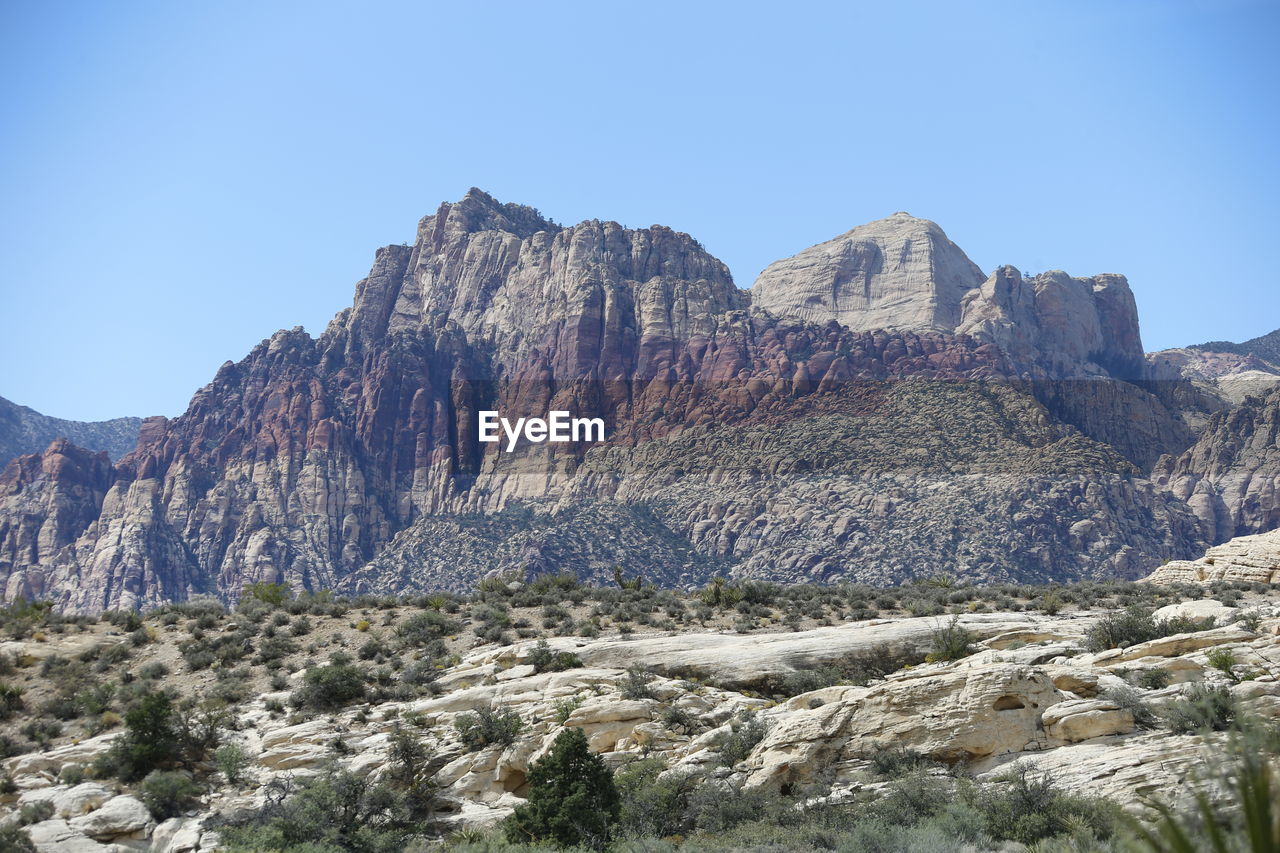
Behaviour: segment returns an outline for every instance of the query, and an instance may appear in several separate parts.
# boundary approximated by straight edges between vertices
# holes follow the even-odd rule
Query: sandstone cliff
[[[1280,526],[1280,386],[1275,386],[1263,396],[1247,398],[1239,407],[1214,415],[1194,445],[1178,456],[1165,457],[1155,468],[1152,477],[1157,484],[1188,504],[1199,517],[1213,542],[1223,542],[1233,537],[1268,531]]]
[[[715,571],[791,579],[898,581],[942,571],[981,580],[1136,576],[1162,560],[1195,556],[1206,541],[1184,503],[1150,486],[1142,470],[1162,452],[1181,452],[1191,440],[1175,395],[1145,371],[1132,296],[1119,275],[1077,280],[1056,272],[1026,280],[1007,267],[986,280],[934,224],[899,214],[770,268],[750,295],[735,288],[726,268],[690,237],[660,226],[637,230],[593,220],[569,228],[475,190],[420,221],[413,245],[382,248],[353,300],[317,339],[298,329],[278,332],[237,363],[226,363],[180,418],[144,423],[136,451],[93,477],[94,489],[64,485],[62,449],[11,463],[0,511],[0,577],[6,597],[49,597],[68,610],[142,606],[208,591],[232,600],[249,581],[281,581],[295,588],[398,589],[428,585],[461,589],[491,571],[571,569],[600,578],[622,563],[670,584],[700,583]],[[512,454],[478,442],[476,412],[482,408],[529,416],[560,408],[606,420],[605,444],[524,444]],[[847,290],[849,276],[861,276],[860,296]],[[811,296],[834,287],[826,308]]]

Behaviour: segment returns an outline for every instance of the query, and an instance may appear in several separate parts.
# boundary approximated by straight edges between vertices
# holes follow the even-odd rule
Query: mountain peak
[[[485,231],[503,231],[525,239],[540,231],[560,231],[562,226],[543,216],[535,207],[513,203],[503,203],[490,194],[473,186],[458,202],[442,204],[435,216],[424,219],[419,230],[429,221],[443,221],[450,230],[462,233],[475,233]]]
[[[899,211],[887,217],[858,226],[841,235],[771,265],[760,274],[752,288],[753,304],[778,315],[818,322],[833,320],[857,330],[886,329],[921,331],[951,331],[959,321],[961,297],[984,281],[984,274],[936,223]]]

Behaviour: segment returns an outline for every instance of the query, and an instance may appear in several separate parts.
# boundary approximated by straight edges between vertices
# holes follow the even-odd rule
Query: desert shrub
[[[243,779],[245,770],[249,763],[249,756],[238,744],[230,743],[218,748],[214,754],[215,764],[229,784],[238,785]]]
[[[1099,799],[1070,794],[1057,787],[1047,775],[1036,775],[1025,768],[1021,768],[1010,777],[1005,785],[993,784],[979,789],[974,798],[974,804],[982,817],[985,832],[994,839],[1029,844],[1066,833],[1081,824],[1105,831],[1117,821],[1115,807]]]
[[[1139,604],[1132,604],[1122,611],[1108,614],[1100,618],[1086,634],[1085,647],[1089,652],[1097,652],[1112,648],[1122,648],[1170,635],[1205,630],[1213,626],[1215,619],[1198,620],[1187,617],[1176,617],[1166,620],[1154,620],[1151,610]]]
[[[1251,633],[1258,633],[1262,619],[1262,614],[1255,608],[1240,614],[1237,621],[1240,626]]]
[[[1162,689],[1170,684],[1172,679],[1172,675],[1169,670],[1160,667],[1156,667],[1142,672],[1137,679],[1138,685],[1144,689],[1151,690],[1158,690]]]
[[[750,711],[743,713],[729,723],[730,730],[717,736],[712,745],[717,749],[723,766],[731,767],[748,757],[757,744],[762,740],[767,731],[767,723]]]
[[[83,782],[85,777],[85,772],[82,766],[75,764],[67,764],[62,767],[58,777],[61,784],[70,786],[74,786]]]
[[[534,666],[536,673],[555,672],[582,667],[583,663],[576,654],[566,651],[557,652],[552,650],[545,639],[538,641],[535,647],[529,654],[528,663]]]
[[[659,719],[670,730],[691,734],[699,728],[699,719],[687,710],[672,705],[663,709]]]
[[[218,829],[228,853],[257,853],[261,851],[308,853],[401,853],[428,827],[417,820],[406,806],[403,795],[387,784],[376,783],[334,766],[319,775],[299,781],[286,777],[276,777],[265,788],[265,803],[257,811],[236,816]]]
[[[138,677],[147,680],[158,680],[165,677],[169,674],[169,669],[163,662],[153,662],[144,665],[138,669]]]
[[[21,640],[31,635],[37,626],[45,625],[52,612],[53,602],[41,601],[36,602],[20,599],[7,607],[0,608],[0,623],[5,631],[15,640]]]
[[[557,723],[564,725],[576,709],[580,707],[583,703],[582,698],[576,696],[557,700],[554,705],[553,716]]]
[[[1239,713],[1238,702],[1228,688],[1195,684],[1178,698],[1165,705],[1160,716],[1171,731],[1177,734],[1188,734],[1204,731],[1225,731],[1235,721]]]
[[[7,719],[24,706],[23,698],[24,691],[22,687],[5,683],[0,683],[0,720]]]
[[[434,641],[456,633],[461,627],[458,622],[435,610],[428,610],[413,614],[395,628],[395,632],[402,645],[407,648],[419,648],[428,646]]]
[[[930,650],[925,659],[930,662],[955,661],[971,655],[973,651],[974,637],[972,633],[960,625],[958,616],[954,616],[946,623],[940,625],[932,631]]]
[[[30,751],[31,747],[20,743],[8,734],[0,734],[0,759],[7,758],[26,753]]]
[[[9,853],[37,853],[37,849],[26,830],[14,823],[0,826],[0,850],[9,851]]]
[[[18,811],[17,822],[18,826],[25,826],[47,820],[54,816],[55,808],[53,803],[47,800],[38,800],[22,805]]]
[[[621,694],[623,698],[632,700],[650,698],[655,697],[650,686],[655,676],[638,666],[633,666],[628,668],[620,684]]]
[[[507,745],[512,743],[523,727],[523,722],[514,711],[504,710],[496,712],[491,709],[482,709],[475,712],[462,714],[455,720],[454,727],[466,747],[473,751],[495,744]]]
[[[435,661],[428,659],[416,661],[405,667],[400,673],[400,678],[404,683],[417,686],[421,686],[429,684],[437,679],[440,671]]]
[[[507,838],[514,842],[549,841],[561,847],[583,847],[602,851],[608,844],[620,813],[620,798],[611,772],[600,757],[591,753],[585,736],[580,729],[566,729],[558,735],[549,752],[531,767],[529,777],[529,795],[526,803],[516,808],[504,827]]]
[[[1210,666],[1224,673],[1235,680],[1234,668],[1238,662],[1235,654],[1231,649],[1223,647],[1217,647],[1210,650],[1207,654],[1207,661]]]
[[[624,836],[661,838],[685,833],[692,828],[692,816],[690,812],[690,797],[699,784],[688,774],[658,778],[667,768],[664,762],[657,758],[641,758],[629,762],[617,771],[614,778],[620,801],[619,834]]]
[[[23,725],[19,731],[25,737],[34,743],[42,750],[47,749],[53,740],[62,734],[62,725],[55,721],[33,720]]]
[[[156,770],[149,773],[143,780],[140,786],[140,799],[158,822],[179,815],[193,806],[201,792],[200,786],[183,772]]]
[[[400,794],[402,809],[409,818],[419,821],[429,818],[435,808],[437,796],[437,788],[432,778],[441,765],[440,761],[430,753],[422,739],[397,723],[390,736],[388,747],[388,765],[384,780]]]
[[[111,743],[112,747],[94,763],[95,775],[100,777],[115,776],[126,782],[137,782],[154,770],[171,764],[178,757],[178,732],[173,701],[168,693],[156,691],[147,694],[125,713],[126,732]]]
[[[1147,729],[1154,728],[1158,722],[1158,716],[1136,690],[1128,687],[1119,687],[1106,690],[1103,697],[1112,701],[1121,709],[1131,713],[1136,727]]]
[[[280,660],[298,651],[298,646],[295,641],[283,635],[275,635],[264,640],[259,644],[257,653],[253,660],[253,664],[270,664]]]
[[[873,751],[869,757],[876,774],[889,779],[900,779],[914,772],[938,766],[937,762],[910,748],[896,746]]]
[[[289,590],[282,584],[263,582],[256,582],[245,586],[241,596],[241,609],[250,602],[260,602],[275,607],[282,607],[290,597]]]
[[[350,659],[340,653],[334,653],[328,665],[311,667],[305,672],[302,685],[292,693],[291,700],[292,705],[322,711],[335,710],[365,696],[365,683],[363,674],[360,669],[350,663]]]

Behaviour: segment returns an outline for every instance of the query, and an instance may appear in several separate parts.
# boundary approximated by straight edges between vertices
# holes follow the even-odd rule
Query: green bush
[[[288,588],[282,584],[263,582],[255,582],[245,587],[241,596],[241,609],[245,609],[245,605],[251,602],[259,602],[276,607],[281,607],[289,600],[290,596]]]
[[[249,763],[249,756],[238,744],[230,743],[218,748],[214,754],[215,764],[229,784],[237,785],[242,781],[245,770]]]
[[[655,676],[638,666],[633,666],[628,668],[625,675],[620,684],[622,698],[634,700],[638,699],[655,698],[650,685]]]
[[[237,816],[218,828],[228,853],[260,853],[265,850],[280,853],[401,853],[430,826],[417,821],[405,806],[403,797],[389,785],[375,783],[334,766],[319,775],[299,781],[286,777],[277,777],[266,785],[264,805],[257,812]]]
[[[900,779],[914,772],[938,766],[936,762],[912,749],[898,746],[873,751],[869,756],[876,774],[889,779]]]
[[[335,710],[365,696],[365,685],[363,673],[351,663],[345,655],[333,654],[327,666],[310,667],[304,675],[303,685],[292,693],[291,702],[296,706],[322,711]]]
[[[721,764],[730,768],[746,758],[763,739],[767,731],[767,724],[752,712],[748,711],[730,722],[730,731],[717,736],[711,745],[719,751]]]
[[[202,789],[186,774],[175,771],[156,770],[149,773],[143,780],[140,786],[140,799],[158,822],[181,814],[194,806]]]
[[[689,774],[658,778],[667,768],[664,762],[657,758],[642,758],[631,761],[618,770],[614,777],[620,800],[619,833],[624,836],[661,838],[685,833],[692,828],[692,816],[689,812],[690,796],[700,784]]]
[[[111,748],[94,763],[95,774],[99,776],[116,776],[126,782],[135,782],[142,779],[154,770],[169,765],[177,759],[179,750],[179,735],[172,698],[166,692],[149,692],[141,697],[125,714],[126,731],[113,742]]]
[[[584,666],[581,660],[575,653],[565,651],[557,652],[552,650],[546,640],[542,638],[528,655],[528,663],[534,666],[536,673],[563,671]]]
[[[0,720],[7,719],[23,707],[23,695],[24,691],[22,687],[5,683],[0,683]]]
[[[566,729],[558,735],[549,752],[532,766],[529,776],[529,795],[525,804],[517,807],[504,826],[507,839],[518,842],[550,841],[562,847],[584,847],[594,850],[604,850],[615,830],[620,811],[620,798],[611,773],[600,757],[591,753],[585,736],[580,729]]]
[[[1005,785],[989,785],[980,790],[975,797],[975,805],[982,816],[985,832],[995,839],[1030,844],[1067,833],[1077,825],[1106,829],[1116,822],[1115,808],[1099,799],[1068,794],[1056,786],[1047,775],[1036,775],[1025,768],[1021,768],[1010,777]]]
[[[509,745],[513,742],[523,727],[523,722],[514,711],[506,710],[495,712],[490,709],[482,709],[476,712],[463,714],[456,718],[454,726],[460,737],[464,746],[473,751],[495,744]]]
[[[1224,673],[1234,680],[1236,680],[1234,669],[1238,662],[1237,658],[1231,649],[1223,647],[1218,647],[1210,650],[1207,654],[1207,661],[1210,666]]]
[[[0,850],[10,853],[37,853],[36,848],[27,831],[16,824],[0,825]]]
[[[1226,731],[1239,715],[1238,701],[1226,687],[1194,684],[1181,697],[1168,703],[1163,709],[1161,715],[1168,728],[1176,734],[1188,734],[1206,731]]]
[[[1097,652],[1112,648],[1123,648],[1174,634],[1201,631],[1213,627],[1214,619],[1197,620],[1189,617],[1177,617],[1166,620],[1154,620],[1151,609],[1135,604],[1118,613],[1108,614],[1100,618],[1086,634],[1085,647],[1089,652]]]
[[[395,632],[402,645],[407,648],[419,648],[428,646],[434,641],[458,632],[461,627],[458,622],[435,610],[427,610],[415,614],[397,626]]]
[[[21,806],[18,812],[17,822],[19,826],[24,826],[45,821],[53,817],[55,810],[53,803],[47,800],[38,800]]]
[[[1156,667],[1142,672],[1138,677],[1138,685],[1143,688],[1149,690],[1158,690],[1162,689],[1170,684],[1172,679],[1172,675],[1170,671],[1161,667]]]
[[[931,635],[931,645],[926,660],[930,662],[955,661],[971,655],[973,651],[974,635],[959,624],[959,616],[953,616],[950,621],[934,629]]]

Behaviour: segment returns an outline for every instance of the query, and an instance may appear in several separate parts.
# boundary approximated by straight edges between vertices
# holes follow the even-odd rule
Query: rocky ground
[[[1240,581],[1208,585],[1084,584],[1061,587],[958,587],[946,577],[902,589],[716,583],[694,597],[643,587],[601,589],[550,576],[534,584],[488,581],[474,598],[278,599],[279,589],[261,586],[233,613],[210,601],[170,606],[146,615],[65,618],[32,606],[5,610],[3,720],[0,813],[41,851],[157,850],[167,853],[222,849],[231,822],[255,815],[309,778],[392,779],[406,741],[420,746],[433,802],[423,847],[444,839],[473,850],[529,793],[529,771],[564,728],[578,728],[620,778],[638,779],[643,768],[725,796],[830,808],[892,797],[899,763],[978,791],[998,790],[1022,768],[1045,774],[1063,791],[1101,797],[1139,815],[1147,811],[1146,796],[1187,798],[1226,736],[1186,722],[1190,692],[1206,690],[1238,718],[1280,719],[1280,601],[1271,586]],[[137,709],[165,690],[172,695],[181,733],[209,723],[217,734],[142,779],[121,769],[112,745],[136,743]],[[690,849],[737,824],[698,821],[679,834]],[[195,784],[176,794],[160,783],[174,774]]]

